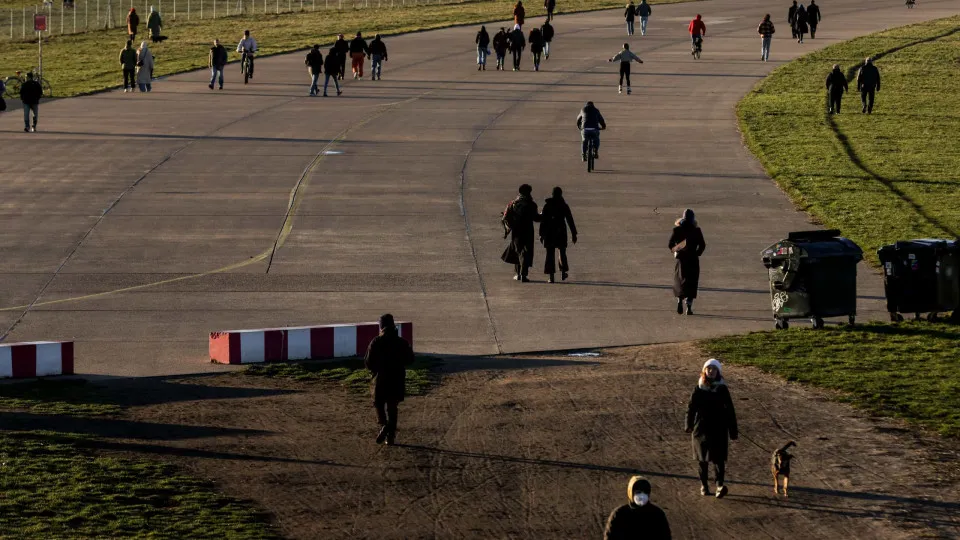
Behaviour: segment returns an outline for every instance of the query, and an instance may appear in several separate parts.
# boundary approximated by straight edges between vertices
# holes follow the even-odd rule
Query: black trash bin
[[[863,257],[861,248],[849,239],[841,237],[838,230],[790,232],[788,238],[770,246],[761,253],[763,263],[769,272],[772,309],[777,329],[787,329],[789,319],[810,318],[815,328],[823,328],[823,318],[847,316],[850,324],[854,324],[856,315],[857,285],[857,265]]]
[[[903,313],[913,313],[918,320],[924,312],[928,314],[928,320],[937,320],[939,313],[952,311],[956,317],[960,301],[960,242],[940,239],[919,239],[899,242],[878,248],[878,255],[884,270],[884,281],[887,309],[893,322],[903,321]]]

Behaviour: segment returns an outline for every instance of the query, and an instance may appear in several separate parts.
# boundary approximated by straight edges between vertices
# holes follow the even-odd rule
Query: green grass
[[[331,362],[293,362],[271,363],[250,366],[243,373],[249,376],[288,379],[300,381],[312,381],[335,382],[352,391],[365,393],[369,392],[370,374],[364,366],[362,358],[351,358],[346,360]],[[435,369],[441,362],[433,357],[417,356],[413,365],[406,369],[406,396],[423,395],[438,383]]]
[[[738,106],[740,124],[748,145],[775,180],[798,205],[828,227],[837,228],[864,248],[867,259],[877,263],[876,248],[903,239],[930,237],[956,238],[960,230],[960,112],[955,105],[956,81],[960,74],[960,15],[948,18],[890,30],[834,45],[784,65],[759,84]],[[860,97],[853,82],[844,98],[842,115],[825,115],[825,78],[834,63],[855,79],[855,69],[866,56],[876,56],[883,83],[872,115],[860,114]]]
[[[211,483],[184,474],[172,466],[154,459],[124,458],[100,455],[95,450],[100,440],[94,436],[46,431],[1,431],[0,436],[0,536],[7,538],[121,538],[142,537],[165,538],[279,538],[266,514],[247,503],[221,495]],[[0,385],[0,418],[24,411],[70,417],[101,417],[106,421],[122,409],[111,402],[107,388],[78,381],[39,381]]]
[[[170,40],[151,47],[156,59],[156,77],[207,67],[207,57],[213,38],[219,38],[232,50],[245,28],[251,29],[261,50],[261,56],[303,49],[315,43],[330,43],[339,31],[350,34],[359,31],[371,35],[377,32],[386,35],[511,18],[514,0],[491,0],[458,4],[374,9],[327,10],[292,14],[246,16],[173,22],[166,19],[163,32]],[[56,97],[71,96],[123,85],[117,57],[127,37],[124,27],[48,38],[44,46],[44,77],[52,84]],[[0,74],[11,74],[16,70],[25,70],[37,65],[37,46],[35,42],[0,42]],[[624,6],[622,0],[565,0],[560,7],[564,13]],[[542,3],[533,2],[527,8],[528,20],[539,23],[543,12]],[[471,45],[473,37],[470,32],[464,31],[464,45]],[[239,55],[231,52],[231,60],[237,60]],[[560,28],[558,39],[563,35]]]
[[[830,327],[820,330],[805,329],[765,332],[708,340],[700,343],[704,349],[724,362],[753,366],[793,381],[839,391],[842,400],[877,414],[901,418],[946,436],[960,437],[960,379],[957,375],[957,345],[960,340],[960,326],[922,322],[908,322],[895,325],[882,324]]]

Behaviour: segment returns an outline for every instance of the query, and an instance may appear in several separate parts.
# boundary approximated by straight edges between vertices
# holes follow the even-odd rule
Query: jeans
[[[641,27],[641,35],[645,35],[649,16],[642,16],[640,17]]]
[[[24,115],[24,119],[25,127],[28,128],[30,127],[30,112],[33,111],[33,127],[36,127],[38,118],[38,104],[29,105],[25,103],[23,105]]]
[[[541,61],[541,53],[539,52],[534,52],[533,55],[533,61],[535,68],[539,68],[538,67]]]
[[[869,113],[871,112],[874,104],[875,93],[875,89],[861,88],[861,99],[864,110]]]
[[[319,91],[318,85],[320,76],[321,74],[319,70],[311,74],[311,84],[309,92],[310,95],[316,95]]]
[[[340,91],[340,88],[338,80],[338,74],[332,74],[328,72],[325,75],[325,79],[323,93],[326,97],[328,85],[332,78],[335,85],[337,91],[339,95]]]
[[[631,85],[630,78],[630,62],[620,62],[620,72],[619,85],[622,86],[625,77],[628,89]]]
[[[486,64],[486,58],[487,56],[486,52],[486,48],[478,46],[477,51],[477,64],[482,66]]]
[[[772,40],[772,36],[762,36],[762,50],[761,55],[763,60],[768,60],[769,56],[770,48]]]
[[[626,22],[627,30],[627,34],[629,35],[633,35],[634,33],[634,20],[627,20]]]
[[[569,269],[566,251],[566,247],[559,247],[548,244],[545,244],[546,256],[544,269],[544,273],[552,275],[556,272],[555,266],[556,256],[556,252],[559,251],[559,257],[560,261],[559,268],[561,272],[568,272]]]
[[[515,50],[511,50],[513,57],[513,65],[515,70],[519,70],[521,61],[522,50]]]
[[[546,57],[549,57],[550,51],[550,43],[549,41],[544,43],[544,53]]]
[[[223,66],[217,67],[215,66],[211,68],[211,78],[209,86],[213,86],[219,74],[219,88],[223,89]]]
[[[708,470],[709,462],[699,462],[699,478],[703,487],[708,489]],[[714,463],[717,486],[724,486],[725,467],[725,463]]]
[[[376,411],[378,425],[384,427],[389,434],[396,434],[398,415],[398,402],[394,401],[385,401],[375,400],[374,404]]]
[[[381,75],[382,69],[382,63],[383,59],[381,55],[371,55],[371,75],[372,79],[379,79]]]
[[[842,90],[841,92],[831,92],[829,95],[829,108],[830,112],[836,113],[840,113],[841,109],[841,105],[843,94]]]
[[[692,35],[691,38],[692,48],[695,49],[697,48],[698,42],[702,42],[702,37],[699,35]]]
[[[585,129],[581,131],[582,145],[582,154],[586,155],[588,144],[588,140],[593,140],[593,147],[595,151],[599,151],[600,141],[599,130],[594,129],[588,130]]]
[[[139,83],[138,85],[141,92],[149,92],[153,89],[151,83]]]
[[[497,64],[498,68],[503,68],[504,66],[505,58],[505,54],[496,53]]]
[[[123,73],[124,89],[136,87],[136,83],[135,74],[136,76],[135,68],[123,68]]]

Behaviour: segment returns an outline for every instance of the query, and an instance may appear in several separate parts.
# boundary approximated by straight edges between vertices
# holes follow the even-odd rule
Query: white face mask
[[[649,501],[649,495],[645,493],[636,493],[633,498],[634,503],[639,506],[645,506]]]

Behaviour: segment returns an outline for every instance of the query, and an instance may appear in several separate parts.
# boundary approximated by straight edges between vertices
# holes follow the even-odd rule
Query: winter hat
[[[636,493],[644,493],[650,496],[651,490],[651,484],[644,476],[633,476],[628,483],[627,495],[630,502],[633,502],[635,492]]]
[[[703,366],[701,371],[705,371],[707,367],[712,366],[716,367],[718,375],[722,375],[722,365],[718,360],[711,358],[705,362]]]

